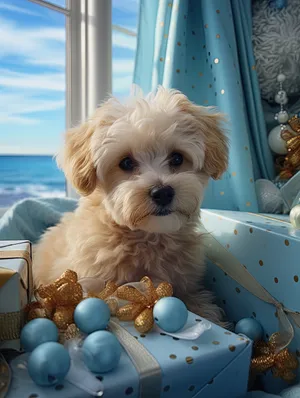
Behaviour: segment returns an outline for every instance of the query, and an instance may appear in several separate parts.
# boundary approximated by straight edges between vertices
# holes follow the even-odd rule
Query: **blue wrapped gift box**
[[[300,265],[299,261],[300,245],[300,231],[293,228],[289,221],[288,216],[258,214],[226,211],[216,211],[202,210],[202,222],[207,231],[225,248],[237,258],[241,266],[245,266],[247,270],[278,302],[282,303],[284,307],[295,312],[300,311]],[[220,304],[224,309],[229,319],[237,323],[241,318],[252,317],[258,320],[263,326],[266,339],[279,329],[276,309],[273,305],[264,302],[252,294],[231,278],[215,264],[209,261],[207,280],[208,284],[215,292]],[[280,379],[274,378],[270,371],[262,379],[267,392],[277,393],[288,385]],[[288,348],[300,357],[300,329],[293,321],[292,317],[288,315],[296,335]]]
[[[160,396],[174,398],[196,397],[201,398],[237,398],[243,396],[247,390],[249,367],[251,355],[251,341],[241,336],[236,335],[218,326],[214,325],[196,340],[185,340],[171,337],[167,335],[153,331],[145,335],[139,335],[131,323],[120,323],[124,328],[155,357],[162,370],[162,382],[160,388]],[[133,398],[139,398],[139,377],[133,363],[123,350],[119,366],[111,372],[99,376],[104,386],[103,398],[119,398],[129,396]],[[11,387],[7,398],[27,397],[52,398],[84,398],[90,396],[66,381],[61,385],[55,387],[43,388],[36,386],[30,379],[27,373],[21,377],[17,374],[13,375]],[[203,319],[189,312],[188,326],[194,325]],[[11,362],[12,368],[17,368],[18,357]]]

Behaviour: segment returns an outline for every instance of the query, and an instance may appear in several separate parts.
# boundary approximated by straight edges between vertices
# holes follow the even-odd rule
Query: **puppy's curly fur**
[[[138,280],[147,274],[155,281],[168,281],[173,284],[175,295],[183,300],[190,310],[219,324],[223,313],[213,302],[212,295],[202,287],[205,270],[201,235],[197,231],[200,215],[200,207],[209,178],[218,179],[227,168],[228,156],[227,139],[221,127],[223,116],[210,109],[194,105],[181,92],[160,88],[156,92],[143,99],[137,98],[126,104],[110,99],[97,109],[92,118],[82,125],[67,132],[65,146],[60,162],[67,177],[82,195],[78,208],[74,213],[65,215],[60,223],[46,232],[37,246],[34,255],[34,279],[36,285],[50,283],[68,268],[75,270],[80,278],[89,277],[98,277],[105,281],[112,280],[121,283]]]

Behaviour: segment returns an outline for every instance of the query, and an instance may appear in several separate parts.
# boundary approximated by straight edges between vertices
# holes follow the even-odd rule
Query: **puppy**
[[[60,276],[68,268],[77,272],[79,278],[90,277],[100,278],[105,281],[114,281],[120,284],[139,280],[147,274],[154,282],[169,281],[174,286],[174,294],[185,302],[190,310],[219,324],[223,313],[213,302],[212,295],[202,288],[205,270],[201,235],[197,230],[200,220],[200,207],[209,178],[218,179],[227,168],[228,156],[227,139],[220,125],[223,117],[210,109],[194,105],[181,92],[160,87],[156,92],[143,99],[136,99],[124,106],[115,99],[110,99],[97,109],[94,115],[82,125],[66,132],[64,152],[59,161],[68,179],[82,195],[77,210],[64,216],[59,224],[46,232],[35,249],[33,270],[35,285],[50,283]]]

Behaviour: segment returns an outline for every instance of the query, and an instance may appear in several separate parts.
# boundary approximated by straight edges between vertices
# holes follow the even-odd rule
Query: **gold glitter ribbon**
[[[284,159],[283,167],[279,174],[282,179],[289,179],[299,170],[300,166],[300,118],[294,115],[288,122],[293,131],[285,130],[282,131],[281,136],[284,141],[286,141],[287,153]]]
[[[67,270],[53,283],[46,285],[42,285],[34,291],[36,301],[31,303],[27,306],[28,320],[31,320],[35,318],[47,318],[52,320],[60,330],[64,330],[73,323],[73,315],[76,305],[83,300],[83,291],[82,286],[77,282],[77,273],[71,270]]]
[[[32,282],[32,261],[31,246],[29,240],[24,242],[17,242],[12,244],[8,244],[0,247],[0,260],[17,259],[22,259],[26,261],[28,268],[28,293],[29,297],[31,296],[33,283]],[[11,269],[0,267],[0,288],[14,275],[18,272]],[[1,248],[6,248],[20,245],[21,244],[26,244],[27,242],[29,245],[29,249],[21,250],[1,250]]]
[[[278,333],[274,333],[270,338],[268,342],[260,341],[254,343],[254,352],[253,357],[251,363],[251,371],[255,373],[261,373],[266,371],[271,370],[274,376],[280,378],[289,383],[293,381],[296,377],[295,371],[297,370],[298,366],[298,362],[297,357],[286,348],[277,353],[276,353]]]
[[[30,301],[32,293],[32,262],[31,245],[29,241],[16,241],[18,242],[6,244],[1,246],[0,247],[0,264],[1,260],[18,259],[22,259],[26,261],[27,265],[27,286],[28,300]],[[24,318],[22,308],[20,311],[5,313],[0,313],[0,341],[10,340],[14,340],[20,338],[20,331],[23,324]],[[11,277],[17,273],[15,270],[2,267],[0,267],[0,289],[6,284]],[[28,244],[28,248],[19,250],[10,250],[7,248],[13,247],[17,247],[24,244]],[[5,248],[7,250],[1,250]]]
[[[153,313],[153,309],[158,300],[164,297],[168,297],[173,295],[173,290],[172,285],[167,282],[162,282],[155,288],[150,278],[149,277],[145,277],[140,280],[139,288],[135,287],[135,284],[128,284],[121,286],[116,290],[115,295],[119,299],[128,301],[129,303],[123,306],[117,310],[116,315],[120,321],[134,321],[135,328],[141,333],[147,333],[152,329],[154,322]]]
[[[298,328],[300,325],[300,313],[291,310],[285,307],[270,294],[248,271],[239,261],[236,257],[218,242],[218,240],[201,225],[200,230],[202,234],[206,249],[206,255],[212,262],[249,292],[266,303],[271,304],[276,308],[278,323],[278,328],[279,332],[276,335],[276,345],[273,341],[274,352],[276,355],[288,347],[294,337],[294,329],[288,317],[288,314],[293,320]]]

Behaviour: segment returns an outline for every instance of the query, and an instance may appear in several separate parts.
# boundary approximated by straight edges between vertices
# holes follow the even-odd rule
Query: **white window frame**
[[[78,124],[85,120],[108,95],[112,93],[112,0],[66,0],[66,8],[61,7],[44,0],[27,0],[62,14],[66,15],[66,129]],[[66,188],[67,197],[77,198],[78,195],[67,181]],[[134,33],[114,25],[114,29],[129,34]],[[4,213],[7,208],[0,208],[0,218]]]

